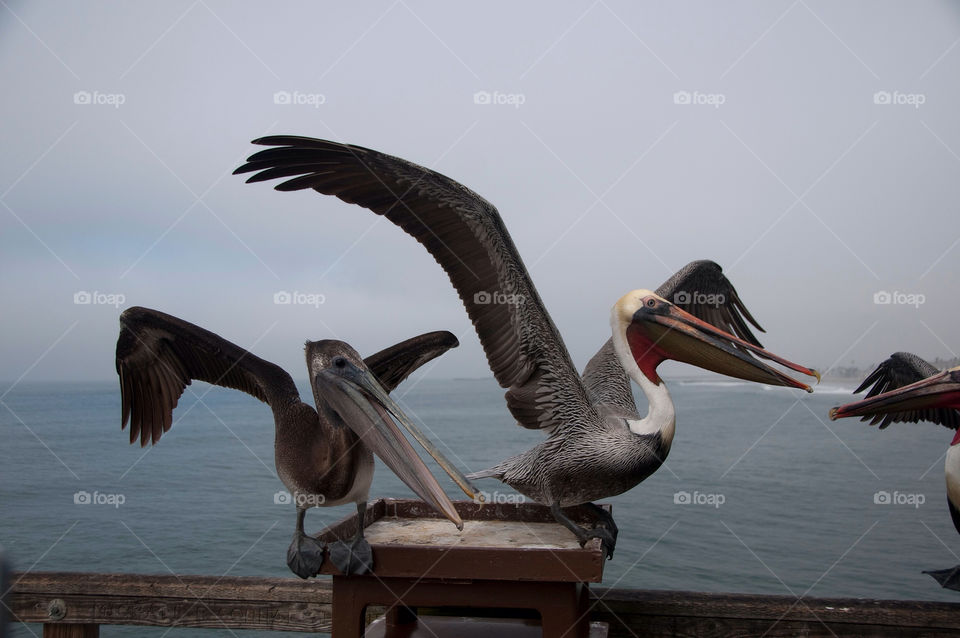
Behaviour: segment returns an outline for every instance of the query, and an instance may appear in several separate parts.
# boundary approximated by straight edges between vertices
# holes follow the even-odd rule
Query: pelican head
[[[915,421],[919,418],[928,418],[922,412],[927,410],[948,409],[960,409],[960,366],[930,376],[914,383],[855,402],[832,408],[829,413],[831,420],[855,416],[871,416],[896,413],[914,413],[915,416],[907,415],[905,420]],[[951,445],[960,444],[960,428],[958,432]]]
[[[753,352],[758,356],[819,380],[819,374],[815,371],[782,358],[722,330],[690,314],[650,290],[641,289],[628,292],[613,307],[611,321],[615,341],[625,341],[630,356],[644,376],[658,386],[661,381],[655,369],[665,359],[676,360],[732,377],[766,384],[800,388],[812,393],[809,386],[778,371],[749,354]]]
[[[318,408],[326,405],[409,487],[423,499],[462,529],[462,520],[434,477],[397,426],[397,422],[414,437],[472,499],[477,491],[472,485],[420,430],[393,400],[371,372],[357,352],[347,343],[333,339],[307,343],[305,347],[307,363],[311,378],[311,385]]]

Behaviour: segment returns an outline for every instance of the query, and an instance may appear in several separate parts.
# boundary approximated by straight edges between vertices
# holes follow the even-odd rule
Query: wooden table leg
[[[542,638],[586,638],[589,630],[588,608],[589,596],[588,587],[584,584],[572,583],[549,592],[549,597],[538,597],[538,610],[541,616]]]
[[[589,630],[589,587],[581,583],[529,583],[513,581],[482,581],[447,583],[402,579],[334,576],[333,597],[333,638],[361,638],[364,634],[365,608],[372,604],[382,604],[391,608],[388,612],[388,623],[398,628],[416,621],[416,615],[410,607],[455,607],[529,609],[537,611],[541,617],[543,638],[586,638]]]
[[[417,613],[409,607],[399,604],[397,604],[387,609],[385,621],[387,634],[399,628],[406,627],[416,623],[418,619]]]
[[[43,638],[99,638],[99,624],[52,623],[45,623],[43,626]]]
[[[333,576],[332,613],[331,634],[333,638],[362,638],[365,631],[365,611],[368,601],[361,590],[362,581],[356,578]]]

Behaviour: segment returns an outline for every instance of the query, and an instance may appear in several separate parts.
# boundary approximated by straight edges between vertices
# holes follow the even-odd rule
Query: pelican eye
[[[650,308],[654,308],[657,304],[656,305],[656,300],[652,298],[649,298],[646,302],[646,306]]]
[[[333,361],[334,365],[338,368],[344,368],[347,364],[346,360],[342,357],[337,356]]]

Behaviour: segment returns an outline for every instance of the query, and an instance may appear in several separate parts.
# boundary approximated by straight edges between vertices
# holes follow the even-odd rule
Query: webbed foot
[[[360,575],[372,572],[373,562],[372,550],[368,542],[362,537],[358,537],[349,542],[339,541],[328,546],[330,562],[344,575]]]
[[[597,524],[601,525],[611,532],[613,539],[613,544],[615,545],[619,530],[610,512],[603,508],[593,503],[587,503],[588,508],[597,516]]]
[[[577,534],[580,546],[583,547],[591,538],[600,538],[606,560],[611,560],[613,556],[616,544],[616,532],[612,532],[605,527],[598,527],[588,530],[581,528],[582,534]]]
[[[304,579],[316,576],[319,572],[323,562],[325,546],[321,542],[310,536],[297,533],[287,551],[287,564],[293,573]]]
[[[565,514],[559,504],[555,503],[550,506],[551,512],[555,519],[574,533],[582,548],[591,538],[600,538],[606,559],[612,559],[616,543],[617,529],[612,517],[605,510],[600,517],[605,525],[588,530],[577,524]],[[596,510],[601,509],[591,503],[591,507]],[[607,523],[612,527],[613,532],[608,528]]]
[[[948,569],[924,571],[923,573],[928,574],[934,578],[944,588],[960,591],[960,565]]]

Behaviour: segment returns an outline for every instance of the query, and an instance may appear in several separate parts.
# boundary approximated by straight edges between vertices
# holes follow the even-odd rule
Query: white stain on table
[[[378,520],[365,529],[365,538],[373,545],[417,545],[479,547],[505,547],[539,549],[579,549],[579,544],[571,532],[556,523],[528,523],[512,521],[482,521],[470,520],[464,521],[464,528],[462,532],[446,519],[418,519],[384,518]]]

